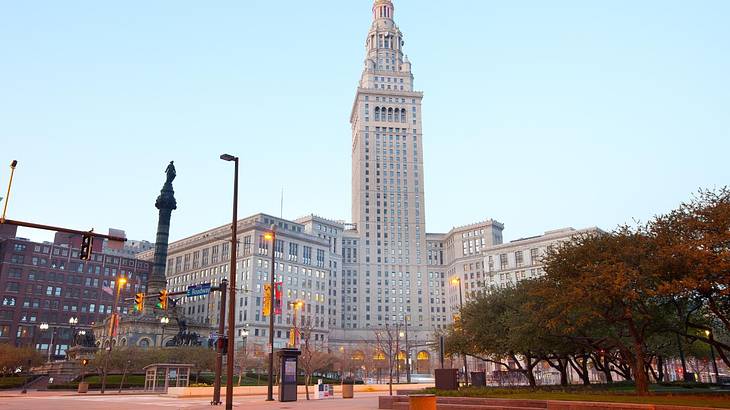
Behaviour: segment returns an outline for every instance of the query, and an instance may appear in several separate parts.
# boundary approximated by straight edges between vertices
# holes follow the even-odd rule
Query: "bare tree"
[[[235,352],[235,366],[238,371],[238,386],[241,386],[243,377],[245,377],[246,371],[248,369],[256,366],[258,359],[254,355],[252,350],[247,345]]]
[[[396,340],[397,334],[395,329],[386,324],[385,329],[377,330],[375,331],[376,345],[379,350],[379,353],[383,355],[387,363],[389,376],[389,395],[393,394],[392,388],[393,380],[393,370],[395,358],[397,354],[396,349]]]
[[[305,378],[305,387],[306,399],[310,401],[309,387],[313,373],[318,371],[322,371],[328,368],[331,368],[335,361],[333,356],[322,349],[322,346],[316,346],[312,339],[313,327],[310,322],[299,327],[302,354],[299,362],[304,372]]]

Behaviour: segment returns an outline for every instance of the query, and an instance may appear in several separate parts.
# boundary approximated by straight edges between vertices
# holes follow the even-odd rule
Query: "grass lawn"
[[[531,389],[522,387],[508,388],[468,388],[457,391],[439,391],[431,388],[425,391],[439,396],[462,397],[482,397],[516,399],[551,400],[605,402],[644,404],[654,404],[724,408],[730,408],[730,390],[714,390],[707,387],[699,386],[690,388],[682,385],[672,386],[652,386],[652,393],[648,396],[637,396],[632,385],[619,384],[615,386],[605,385],[601,386],[558,388],[545,387],[536,389]]]

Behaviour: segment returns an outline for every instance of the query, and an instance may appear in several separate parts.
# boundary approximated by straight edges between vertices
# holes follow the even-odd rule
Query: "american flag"
[[[103,285],[102,290],[110,295],[113,295],[113,289],[105,285]]]

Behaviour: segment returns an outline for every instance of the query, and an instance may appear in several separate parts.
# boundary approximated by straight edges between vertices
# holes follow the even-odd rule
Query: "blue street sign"
[[[203,284],[188,286],[187,291],[187,297],[201,296],[208,295],[211,290],[211,283],[205,283]]]

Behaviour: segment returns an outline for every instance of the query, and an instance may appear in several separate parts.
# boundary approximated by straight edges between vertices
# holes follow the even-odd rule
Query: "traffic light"
[[[134,307],[135,311],[139,312],[143,311],[144,307],[144,303],[145,295],[144,293],[137,293],[135,296],[135,305]]]
[[[159,292],[158,297],[158,301],[157,307],[161,309],[166,310],[167,309],[168,297],[168,292],[165,288]]]
[[[228,338],[226,337],[219,337],[217,340],[218,346],[217,346],[220,351],[221,351],[223,355],[227,355],[228,351]]]
[[[228,338],[224,336],[218,336],[218,339],[215,340],[215,349],[220,350],[223,355],[227,355],[228,353]]]
[[[83,235],[81,243],[79,258],[82,260],[89,260],[92,252],[93,238],[91,235]]]
[[[88,365],[89,361],[88,359],[82,359],[81,361],[81,365],[85,367],[86,366]]]

